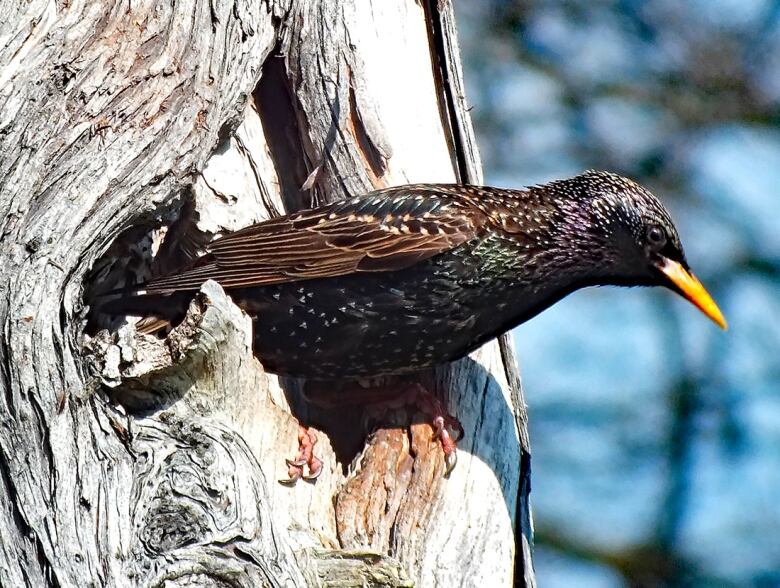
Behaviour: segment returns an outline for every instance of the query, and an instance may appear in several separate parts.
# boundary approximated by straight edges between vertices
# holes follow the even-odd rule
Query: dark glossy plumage
[[[411,185],[381,190],[356,198],[264,222],[212,242],[206,255],[175,274],[155,279],[144,286],[145,291],[123,302],[126,313],[141,312],[169,319],[181,314],[186,299],[208,279],[216,279],[253,318],[255,351],[266,368],[276,373],[314,378],[357,377],[411,372],[459,358],[493,337],[521,323],[579,287],[598,284],[655,285],[665,281],[654,265],[660,257],[675,260],[687,268],[677,233],[666,211],[651,194],[630,180],[602,172],[588,172],[574,178],[522,190],[452,185]],[[663,242],[648,242],[648,227],[663,231]]]

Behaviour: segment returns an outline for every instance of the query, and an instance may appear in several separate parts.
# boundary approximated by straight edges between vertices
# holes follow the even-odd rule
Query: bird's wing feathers
[[[488,219],[480,209],[446,192],[445,187],[427,186],[408,186],[373,193],[363,197],[297,213],[251,226],[214,241],[209,247],[207,254],[176,274],[152,280],[144,286],[148,293],[160,293],[196,289],[206,280],[214,279],[226,287],[246,287],[344,275],[357,272],[370,272],[398,270],[453,248],[482,234]]]

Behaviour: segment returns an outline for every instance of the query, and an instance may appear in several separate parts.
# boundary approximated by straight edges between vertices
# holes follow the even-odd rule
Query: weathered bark
[[[442,458],[427,426],[401,409],[397,428],[379,428],[345,472],[338,460],[350,457],[339,437],[349,428],[361,439],[371,411],[330,412],[306,405],[296,393],[298,384],[267,375],[251,352],[250,322],[214,282],[205,284],[185,320],[164,341],[136,334],[131,326],[85,335],[90,293],[147,271],[165,226],[170,227],[155,265],[204,239],[289,209],[359,194],[380,186],[429,181],[480,181],[480,166],[464,101],[451,6],[410,0],[333,2],[292,0],[111,2],[0,0],[0,265],[0,404],[0,585],[9,586],[218,585],[506,585],[511,582],[518,544],[516,584],[531,585],[528,448],[524,405],[510,345],[491,343],[470,357],[431,376],[466,429],[458,466],[450,479],[441,478]],[[297,425],[293,415],[333,426],[318,436],[326,471],[315,485],[280,486],[275,480],[286,475],[285,457],[295,454]]]

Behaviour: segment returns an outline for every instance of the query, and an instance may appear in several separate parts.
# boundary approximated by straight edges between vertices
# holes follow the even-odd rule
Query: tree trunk
[[[164,340],[137,334],[130,325],[113,332],[95,329],[87,307],[93,293],[146,275],[207,239],[278,213],[408,182],[448,181],[481,182],[480,165],[465,102],[451,5],[428,1],[156,0],[86,2],[82,0],[0,0],[0,322],[0,496],[0,586],[266,585],[303,586],[510,585],[532,586],[528,443],[525,407],[509,340],[490,343],[468,358],[437,371],[433,379],[466,429],[457,468],[449,479],[442,478],[443,460],[428,425],[404,411],[372,421],[370,409],[326,410],[302,402],[296,383],[265,374],[251,350],[251,323],[214,282],[205,283],[184,321]],[[326,426],[317,447],[326,469],[316,484],[279,485],[298,443],[295,417]],[[363,446],[364,432],[380,426]]]

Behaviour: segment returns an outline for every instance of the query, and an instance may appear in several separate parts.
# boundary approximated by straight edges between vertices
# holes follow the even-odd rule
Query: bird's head
[[[591,247],[603,266],[600,273],[604,282],[617,285],[634,285],[665,286],[687,299],[724,330],[728,326],[721,312],[711,297],[689,268],[677,230],[668,212],[654,195],[632,180],[608,172],[588,171],[576,177],[558,182],[553,191],[564,197],[558,200],[563,212],[574,224],[569,226],[570,235],[589,235],[580,247]],[[569,206],[578,210],[565,210]]]

